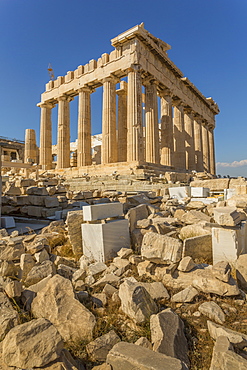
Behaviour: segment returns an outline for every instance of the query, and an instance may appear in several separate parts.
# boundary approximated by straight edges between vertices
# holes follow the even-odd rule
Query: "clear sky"
[[[102,53],[112,51],[110,39],[137,24],[144,22],[146,29],[155,36],[170,44],[172,48],[168,53],[169,57],[206,97],[211,96],[218,104],[221,112],[216,119],[215,142],[218,173],[224,175],[247,176],[247,116],[246,112],[247,102],[247,0],[71,0],[0,0],[0,135],[12,138],[24,139],[25,128],[35,128],[39,141],[40,109],[36,106],[49,78],[47,71],[48,64],[51,63],[56,77],[76,69],[78,65],[85,64],[91,59],[98,59]],[[92,96],[92,129],[94,134],[101,132],[101,92],[98,88]],[[71,103],[71,142],[77,138],[77,99]],[[53,112],[54,144],[56,129],[56,111]]]

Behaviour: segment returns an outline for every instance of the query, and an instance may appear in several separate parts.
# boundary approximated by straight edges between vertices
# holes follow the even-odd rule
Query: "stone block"
[[[84,221],[91,221],[105,219],[111,217],[117,217],[123,215],[123,204],[121,203],[115,202],[117,203],[100,204],[83,206],[83,215]]]
[[[28,187],[26,191],[27,194],[30,195],[47,196],[48,196],[48,193],[45,187],[39,187],[31,186],[33,187]]]
[[[241,217],[239,212],[237,212],[236,208],[232,207],[218,207],[214,209],[214,218],[216,222],[220,225],[225,226],[234,226],[240,223],[241,221]]]
[[[189,186],[184,186],[182,187],[173,187],[169,188],[169,194],[170,198],[182,199],[191,196],[191,187]]]
[[[81,224],[82,231],[83,249],[83,253],[88,257],[93,260],[101,262],[105,262],[116,256],[117,252],[122,248],[130,248],[130,240],[128,224],[128,220],[122,219],[124,220],[115,220],[107,223],[101,224]]]
[[[70,242],[72,247],[73,253],[77,256],[81,256],[83,252],[82,243],[82,239],[81,224],[83,224],[83,213],[82,209],[77,211],[72,211],[68,212],[66,221],[68,228],[68,234]]]
[[[38,217],[38,218],[42,217],[42,207],[37,206],[33,206],[29,205],[31,206],[27,206],[28,214],[28,216]]]
[[[45,207],[50,208],[59,207],[59,202],[56,196],[48,196],[44,198],[44,203]]]
[[[1,221],[0,226],[2,226],[4,228],[11,228],[15,227],[15,221],[13,217],[7,216],[3,216],[2,218],[1,216]]]
[[[220,261],[226,261],[234,265],[238,257],[242,254],[247,253],[247,248],[246,244],[247,238],[247,224],[245,220],[238,226],[230,228],[212,228],[212,241],[213,263],[215,264]]]
[[[152,262],[159,263],[173,263],[179,262],[182,256],[182,243],[180,240],[164,235],[152,232],[148,232],[148,233],[144,235],[141,248],[141,255],[146,259]]]
[[[36,206],[44,206],[44,204],[45,196],[33,195],[28,195],[27,198],[29,204]]]
[[[136,369],[141,370],[188,370],[188,367],[182,362],[178,359],[159,353],[135,344],[124,342],[119,342],[112,348],[107,357],[107,363],[111,365],[112,370],[132,370]]]
[[[146,205],[144,204],[142,204],[130,209],[127,214],[126,217],[129,221],[130,232],[131,232],[135,229],[137,221],[143,219],[147,219],[147,218],[149,215],[148,209]]]
[[[208,261],[212,261],[212,234],[207,234],[209,235],[205,235],[197,236],[185,239],[183,245],[183,257],[188,256],[192,257],[194,259],[205,259]]]
[[[199,187],[191,187],[191,197],[200,198],[208,197],[209,195],[210,190],[209,188]]]

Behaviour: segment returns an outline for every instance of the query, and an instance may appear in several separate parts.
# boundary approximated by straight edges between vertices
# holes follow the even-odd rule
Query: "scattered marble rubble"
[[[105,202],[98,216],[92,215],[96,208],[88,207],[88,216],[84,217],[83,210],[68,211],[66,223],[61,220],[52,222],[37,235],[33,233],[29,235],[8,234],[5,229],[0,230],[0,282],[1,286],[0,303],[0,336],[3,341],[0,350],[0,363],[6,369],[17,369],[46,368],[51,370],[62,369],[85,369],[86,361],[75,360],[64,346],[66,342],[87,341],[86,350],[89,362],[99,365],[98,369],[115,370],[130,369],[134,366],[139,369],[188,369],[190,365],[187,337],[184,330],[183,316],[176,313],[176,308],[199,302],[194,317],[208,317],[208,331],[215,343],[210,369],[246,368],[247,360],[244,352],[247,342],[246,335],[223,326],[228,312],[223,300],[227,297],[232,297],[242,305],[246,305],[244,292],[247,288],[246,250],[240,249],[246,246],[245,226],[247,203],[247,196],[237,195],[224,202],[206,204],[198,200],[192,202],[190,197],[181,199],[158,196],[154,193],[140,194],[128,196],[114,192],[114,199],[120,203],[112,203],[112,198],[106,198],[109,205],[109,215]],[[117,248],[111,260],[98,261],[83,253],[83,236],[81,225],[106,225],[116,219],[128,222],[131,248]],[[96,335],[98,322],[110,305],[116,306],[115,315],[125,319],[125,329],[131,328],[136,330],[143,325],[149,325],[151,333],[149,340],[141,335],[136,343],[127,343],[118,330],[111,327],[102,335]],[[19,182],[30,202],[39,204],[33,206],[43,209],[47,204],[55,204],[54,198],[50,203],[48,197],[65,196],[64,188],[54,178],[46,183]],[[230,246],[236,250],[234,258],[229,260],[228,245],[224,243],[225,259],[217,261],[213,259],[215,246],[214,241],[216,228],[226,233],[235,232],[235,244]],[[83,200],[92,205],[93,192],[80,192],[68,196],[76,202]],[[66,243],[71,249],[74,256],[68,257],[63,254]],[[18,191],[12,186],[8,187],[6,197]],[[31,321],[23,322],[23,314],[32,317]],[[236,270],[237,281],[232,276],[232,265]],[[96,240],[92,233],[91,246],[93,250]],[[19,306],[12,306],[14,301]]]

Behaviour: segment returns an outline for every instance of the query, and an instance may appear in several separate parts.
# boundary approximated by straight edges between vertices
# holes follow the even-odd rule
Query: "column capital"
[[[58,103],[60,101],[65,101],[69,102],[75,99],[73,98],[75,97],[73,97],[66,95],[62,95],[57,98]]]
[[[77,93],[83,92],[87,92],[91,94],[92,93],[96,90],[95,89],[89,86],[85,85],[81,87],[77,90],[79,92]]]
[[[184,109],[184,113],[188,115],[194,115],[194,112],[192,108],[188,106],[185,106]]]
[[[141,72],[141,65],[137,64],[132,64],[131,67],[127,68],[125,71],[126,73],[133,72]]]
[[[156,80],[153,76],[150,76],[146,77],[142,79],[142,83],[145,87],[150,85],[154,85],[158,86],[158,81],[156,81]]]
[[[119,78],[117,78],[117,77],[113,75],[110,75],[106,77],[101,80],[102,83],[109,82],[111,82],[117,84],[119,82]]]
[[[174,107],[184,107],[184,104],[182,100],[177,97],[172,97],[172,103]]]
[[[41,108],[47,108],[52,109],[55,105],[55,103],[47,102],[40,102],[42,103],[38,103],[37,106]]]
[[[163,88],[158,90],[158,95],[161,97],[168,97],[172,98],[173,96],[173,94],[170,89],[166,88]]]

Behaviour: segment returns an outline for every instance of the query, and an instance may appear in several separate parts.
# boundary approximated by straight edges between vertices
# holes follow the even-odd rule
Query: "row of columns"
[[[205,120],[183,104],[181,100],[173,98],[167,89],[158,92],[156,81],[151,79],[142,80],[139,65],[127,70],[128,82],[121,81],[120,88],[116,92],[116,84],[118,80],[114,77],[108,77],[103,80],[102,145],[102,164],[121,162],[145,161],[152,163],[160,163],[167,166],[172,166],[176,169],[184,169],[201,171],[205,170],[215,175],[215,168],[213,126],[209,127]],[[90,95],[94,90],[88,87],[84,87],[79,90],[78,117],[78,134],[77,163],[78,167],[91,165],[91,116]],[[73,99],[68,96],[58,97],[58,117],[57,168],[66,168],[70,166],[70,137],[69,102]],[[44,169],[50,169],[52,164],[51,114],[52,104],[41,104],[40,163]],[[145,141],[143,137],[142,111],[142,83],[145,87]],[[158,106],[157,97],[159,93],[161,101],[161,126],[159,135],[158,116]],[[116,93],[118,97],[118,112],[116,112]],[[118,113],[118,130],[116,130],[116,117]]]

